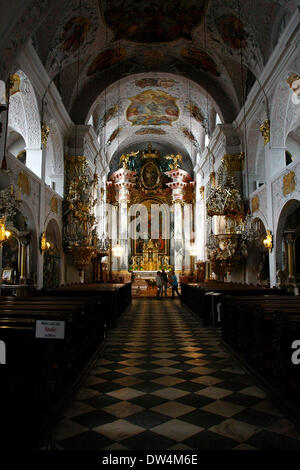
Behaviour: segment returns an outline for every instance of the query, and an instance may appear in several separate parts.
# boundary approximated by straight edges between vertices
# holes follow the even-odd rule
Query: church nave
[[[204,328],[198,318],[178,300],[135,298],[114,328],[109,330],[104,349],[72,401],[66,408],[63,416],[56,426],[52,437],[55,449],[74,450],[190,450],[273,450],[278,449],[293,450],[300,449],[300,434],[290,420],[272,403],[272,399],[245,371],[224,347],[218,329]]]

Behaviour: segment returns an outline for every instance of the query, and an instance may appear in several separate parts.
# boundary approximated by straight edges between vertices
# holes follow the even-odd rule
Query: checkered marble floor
[[[217,331],[202,327],[198,318],[177,299],[155,299],[136,298],[119,320],[117,327],[110,330],[102,356],[97,362],[54,430],[52,438],[57,449],[74,450],[213,450],[247,450],[300,449],[300,432],[282,413],[265,393],[241,367],[222,346]]]

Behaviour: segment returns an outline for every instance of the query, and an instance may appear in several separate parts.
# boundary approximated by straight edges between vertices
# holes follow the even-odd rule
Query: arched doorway
[[[290,285],[295,286],[300,284],[300,205],[300,201],[294,200],[290,200],[283,208],[279,218],[276,242],[276,257],[277,281],[279,285]]]

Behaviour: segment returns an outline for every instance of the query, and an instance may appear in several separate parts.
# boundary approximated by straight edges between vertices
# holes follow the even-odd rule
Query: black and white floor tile
[[[56,449],[79,450],[244,450],[300,449],[300,431],[272,402],[265,392],[243,369],[223,347],[217,330],[202,327],[198,318],[177,299],[136,298],[120,319],[117,326],[109,331],[102,357],[98,361],[72,402],[64,412],[64,417],[57,423],[52,436]]]

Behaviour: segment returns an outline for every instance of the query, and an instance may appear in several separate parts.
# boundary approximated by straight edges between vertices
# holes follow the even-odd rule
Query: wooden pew
[[[275,389],[287,400],[294,404],[300,418],[300,408],[298,403],[300,392],[300,366],[292,363],[291,357],[293,352],[292,347],[293,340],[300,340],[300,298],[293,296],[267,296],[227,296],[224,300],[221,324],[223,339],[247,364],[263,380],[267,380],[269,384],[273,384]]]

